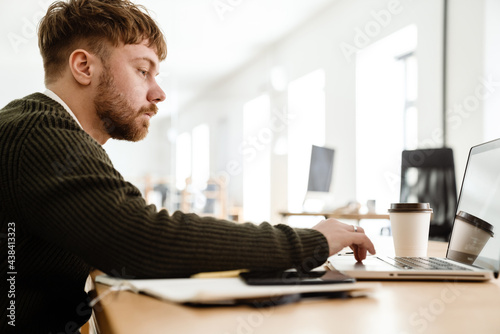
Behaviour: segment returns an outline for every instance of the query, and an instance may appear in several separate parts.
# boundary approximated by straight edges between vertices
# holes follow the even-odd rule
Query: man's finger
[[[371,253],[370,254],[374,255],[376,253],[375,248],[373,244],[369,238],[363,233],[356,232],[360,234],[357,235],[354,243],[358,249],[361,248],[365,249],[366,252],[366,250]]]

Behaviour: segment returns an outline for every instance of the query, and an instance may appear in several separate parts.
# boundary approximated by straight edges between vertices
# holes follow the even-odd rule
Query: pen
[[[351,252],[339,253],[338,256],[349,255],[353,255],[354,254],[352,250]]]
[[[246,269],[240,269],[236,270],[225,271],[207,272],[203,272],[195,274],[190,276],[190,278],[226,278],[239,277],[239,274],[243,272],[248,272],[248,270]]]

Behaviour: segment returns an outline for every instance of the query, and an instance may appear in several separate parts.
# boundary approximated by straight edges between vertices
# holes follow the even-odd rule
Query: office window
[[[418,112],[416,103],[418,95],[417,84],[418,84],[417,61],[414,51],[398,57],[398,60],[402,63],[403,69],[403,79],[405,83],[404,90],[404,94],[405,98],[403,115],[404,119],[404,149],[418,149]]]
[[[319,69],[295,80],[288,85],[288,157],[288,211],[301,211],[307,188],[309,165],[312,145],[321,146],[325,146],[325,73],[323,69]]]
[[[390,203],[399,200],[401,151],[416,146],[418,125],[416,104],[417,94],[417,59],[414,53],[417,43],[417,29],[415,25],[411,25],[379,41],[359,52],[356,59],[356,187],[358,201],[364,203],[370,199],[375,199],[379,210],[385,210]]]
[[[185,132],[177,136],[176,141],[176,185],[177,189],[184,189],[186,185],[186,179],[191,176],[191,136],[189,132]]]
[[[239,148],[240,152],[243,156],[243,213],[245,221],[259,222],[270,220],[270,205],[271,201],[270,196],[271,182],[270,178],[271,150],[273,135],[272,131],[269,125],[270,117],[270,100],[268,94],[264,94],[244,104],[243,112],[243,126],[244,130],[243,141]]]
[[[206,124],[201,124],[192,129],[192,179],[193,185],[198,189],[204,189],[206,185],[209,178],[210,170],[209,172],[210,159],[209,142],[210,144],[209,126]]]

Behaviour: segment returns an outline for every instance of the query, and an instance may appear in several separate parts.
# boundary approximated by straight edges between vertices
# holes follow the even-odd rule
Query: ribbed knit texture
[[[164,210],[158,212],[154,206],[148,206],[137,188],[128,182],[115,170],[104,149],[80,127],[61,105],[42,94],[37,93],[12,102],[0,111],[0,233],[6,234],[9,221],[16,224],[16,332],[29,333],[66,332],[64,327],[73,321],[79,325],[89,317],[89,311],[85,307],[87,297],[83,292],[84,282],[91,269],[96,268],[108,274],[134,278],[187,277],[198,272],[238,269],[282,269],[292,267],[312,268],[325,262],[329,246],[321,233],[308,229],[293,229],[286,225],[254,224],[241,224],[178,212],[171,214]],[[7,306],[5,297],[7,288],[3,289],[6,279],[2,279],[1,325],[0,332],[4,333]],[[3,276],[8,271],[6,260],[7,249],[2,238],[0,270]]]

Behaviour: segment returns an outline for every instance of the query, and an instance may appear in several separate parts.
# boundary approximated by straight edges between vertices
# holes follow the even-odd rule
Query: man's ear
[[[93,77],[96,73],[96,63],[97,59],[95,55],[91,54],[85,50],[81,49],[77,49],[72,52],[69,58],[69,64],[70,70],[75,80],[82,85],[86,86],[90,84]]]

